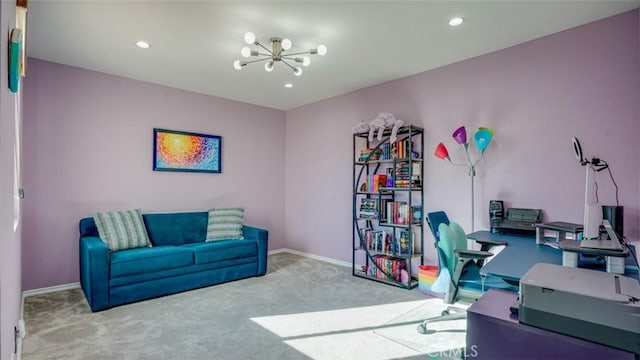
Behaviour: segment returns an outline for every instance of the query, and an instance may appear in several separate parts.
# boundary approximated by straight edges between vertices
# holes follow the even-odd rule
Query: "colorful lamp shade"
[[[489,131],[492,137],[493,137],[494,133],[494,130],[492,128],[486,127],[479,127],[479,130],[485,130]]]
[[[480,128],[475,134],[474,138],[477,147],[480,152],[484,152],[484,151],[489,144],[492,138],[493,134],[492,130],[488,128]]]
[[[467,138],[466,129],[463,125],[453,132],[452,136],[457,143],[461,145],[466,144],[467,144]]]
[[[443,160],[445,159],[449,159],[449,156],[448,151],[445,145],[442,142],[437,145],[437,146],[434,153],[435,156]]]

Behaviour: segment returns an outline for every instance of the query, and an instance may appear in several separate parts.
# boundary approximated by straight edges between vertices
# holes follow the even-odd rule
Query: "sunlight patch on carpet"
[[[251,318],[254,322],[281,337],[285,343],[308,356],[315,359],[349,359],[360,358],[384,360],[425,354],[438,358],[447,358],[451,355],[459,354],[465,343],[466,320],[456,320],[430,324],[428,329],[439,330],[434,333],[424,335],[417,332],[417,327],[424,319],[439,315],[448,305],[444,304],[441,299],[428,299],[422,300],[336,310],[291,314]]]
[[[430,303],[424,304],[401,315],[373,332],[377,334],[413,349],[419,352],[439,359],[454,358],[460,358],[460,349],[465,348],[466,334],[466,319],[452,320],[431,323],[427,324],[428,334],[418,334],[417,327],[423,320],[438,316],[449,306],[441,302],[437,303]],[[455,307],[462,308],[467,308],[467,305],[456,304]]]
[[[337,331],[354,330],[373,327],[382,325],[392,320],[398,316],[424,304],[427,300],[412,301],[388,304],[344,309],[262,317],[251,318],[251,320],[281,337],[292,337],[316,334],[324,334]],[[432,299],[441,301],[440,299]]]
[[[421,355],[417,351],[375,334],[370,330],[327,335],[317,336],[285,341],[285,343],[309,357],[313,359],[321,360],[325,359],[330,360],[346,359],[388,360]]]

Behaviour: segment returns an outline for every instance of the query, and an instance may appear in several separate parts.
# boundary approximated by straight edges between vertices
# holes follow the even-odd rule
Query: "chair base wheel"
[[[418,333],[422,334],[426,334],[427,332],[426,326],[425,324],[421,324],[419,325],[418,325],[417,329]]]

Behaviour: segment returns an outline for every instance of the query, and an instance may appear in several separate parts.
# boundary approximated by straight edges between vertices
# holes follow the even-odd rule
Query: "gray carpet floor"
[[[284,342],[282,338],[254,322],[250,318],[331,310],[427,299],[418,289],[406,290],[351,276],[351,269],[288,253],[269,255],[267,276],[240,280],[122,306],[96,313],[91,312],[80,288],[27,297],[24,304],[24,317],[28,334],[23,343],[22,360],[48,359],[257,359],[305,359],[310,358]],[[425,359],[424,355],[414,358]]]

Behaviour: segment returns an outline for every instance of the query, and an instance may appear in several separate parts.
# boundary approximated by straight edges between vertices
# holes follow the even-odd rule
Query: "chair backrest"
[[[451,222],[450,221],[449,226],[454,236],[454,249],[458,249],[465,250],[467,249],[467,241],[466,234],[462,227],[456,222]]]
[[[437,253],[438,251],[439,262],[440,268],[447,268],[450,275],[454,275],[455,266],[456,262],[454,250],[455,248],[454,241],[454,235],[448,224],[444,223],[440,223],[438,230],[440,240],[436,243]]]
[[[437,244],[438,252],[442,252],[442,256],[444,257],[444,265],[442,260],[440,260],[442,266],[446,266],[451,274],[453,274],[458,260],[454,250],[467,250],[467,241],[465,232],[460,225],[453,221],[448,224],[441,223],[438,228],[440,240]]]
[[[445,212],[443,211],[438,211],[436,212],[431,212],[427,214],[427,221],[435,240],[436,246],[439,241],[439,225],[442,223],[449,224],[450,222]]]
[[[448,217],[444,211],[438,211],[434,212],[429,212],[426,219],[434,238],[436,251],[438,258],[438,262],[439,266],[438,275],[442,269],[445,268],[449,269],[449,263],[446,258],[444,252],[439,249],[438,244],[440,240],[439,228],[440,224],[444,224],[448,225],[449,221]],[[451,275],[453,273],[449,270]]]

